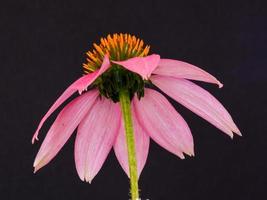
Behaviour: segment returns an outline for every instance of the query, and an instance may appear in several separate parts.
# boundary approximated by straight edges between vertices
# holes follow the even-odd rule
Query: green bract
[[[136,93],[139,99],[144,96],[144,87],[146,82],[147,84],[147,81],[143,80],[141,76],[126,69],[116,64],[113,64],[112,67],[103,74],[96,80],[94,85],[96,86],[99,91],[101,95],[111,99],[115,103],[119,101],[119,94],[121,90],[125,89],[129,91],[130,98],[131,100]]]

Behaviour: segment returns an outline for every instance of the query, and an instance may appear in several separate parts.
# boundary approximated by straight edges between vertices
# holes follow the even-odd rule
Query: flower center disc
[[[91,73],[100,68],[103,61],[104,55],[109,55],[109,60],[119,61],[126,60],[130,58],[137,57],[143,57],[148,55],[150,47],[144,44],[143,40],[129,34],[116,33],[112,35],[113,36],[109,35],[105,38],[100,38],[100,44],[93,43],[94,49],[86,53],[87,57],[87,63],[83,64],[84,72],[86,74]],[[130,71],[117,64],[111,63],[112,65],[109,69],[96,80],[93,85],[98,89],[101,95],[111,99],[115,102],[119,102],[119,92],[123,89],[128,89],[131,100],[136,92],[138,98],[144,97],[144,88],[145,82],[140,75]]]
[[[111,60],[118,61],[124,60],[135,57],[143,57],[148,55],[150,47],[148,45],[144,46],[144,41],[132,35],[128,34],[121,34],[123,33],[118,34],[116,33],[111,36],[112,35],[109,35],[105,38],[101,38],[100,40],[100,44],[96,44],[96,43],[93,44],[94,48],[93,50],[86,53],[88,57],[87,59],[87,63],[83,64],[84,71],[86,74],[94,71],[100,67],[102,63],[104,55],[108,54]]]

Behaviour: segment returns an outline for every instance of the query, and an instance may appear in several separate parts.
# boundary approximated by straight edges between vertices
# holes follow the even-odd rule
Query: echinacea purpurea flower
[[[139,199],[138,178],[147,160],[150,138],[170,152],[184,160],[184,153],[190,156],[194,155],[193,139],[189,127],[183,118],[171,105],[165,97],[155,90],[145,87],[151,85],[158,87],[161,91],[209,122],[232,138],[234,133],[241,134],[230,115],[220,102],[208,92],[189,80],[213,83],[222,88],[221,83],[213,76],[201,69],[188,63],[176,60],[160,58],[157,54],[148,55],[150,47],[144,45],[143,41],[129,34],[114,34],[101,39],[99,44],[94,44],[94,50],[87,53],[87,62],[83,65],[85,74],[69,86],[51,107],[41,121],[33,137],[32,142],[38,138],[38,133],[44,122],[57,108],[77,91],[80,95],[65,106],[59,114],[47,134],[34,161],[34,170],[38,170],[47,164],[53,159],[78,126],[74,152],[76,169],[81,180],[91,182],[102,166],[112,147],[120,164],[130,179],[132,199]]]

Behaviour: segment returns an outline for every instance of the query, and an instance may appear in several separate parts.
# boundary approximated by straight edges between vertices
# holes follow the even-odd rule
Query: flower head
[[[74,152],[76,168],[80,178],[90,183],[99,171],[111,149],[113,148],[120,164],[129,177],[129,162],[127,152],[127,147],[125,130],[127,129],[121,113],[126,110],[120,104],[122,91],[127,91],[131,105],[130,110],[133,125],[138,175],[140,175],[147,158],[150,138],[170,152],[184,160],[186,154],[193,157],[194,153],[193,137],[186,122],[179,113],[175,110],[164,96],[157,91],[145,87],[152,84],[157,87],[163,92],[212,124],[225,133],[232,137],[234,133],[242,135],[233,121],[230,115],[220,102],[208,92],[189,80],[202,81],[216,84],[222,88],[221,83],[213,76],[201,69],[188,63],[176,60],[160,58],[157,54],[148,55],[150,47],[145,45],[143,41],[129,34],[114,34],[101,39],[99,44],[94,44],[94,50],[87,53],[87,62],[83,65],[85,74],[69,86],[56,101],[42,119],[34,136],[32,142],[38,138],[38,133],[44,122],[60,105],[77,91],[81,94],[64,107],[49,130],[42,144],[34,162],[35,172],[53,159],[78,126]]]
[[[100,44],[93,44],[94,48],[93,50],[86,53],[88,57],[87,62],[83,65],[85,74],[86,74],[100,70],[105,56],[109,57],[112,66],[96,81],[93,84],[99,91],[101,95],[111,99],[115,103],[119,101],[119,92],[122,88],[126,88],[129,90],[131,99],[132,99],[135,93],[140,99],[144,94],[144,89],[145,83],[148,79],[154,69],[157,65],[160,58],[158,55],[154,55],[147,58],[146,56],[149,52],[149,46],[147,45],[145,46],[143,41],[136,37],[128,34],[113,34],[112,36],[108,34],[107,38],[101,38]],[[141,68],[136,68],[137,62]],[[149,58],[152,62],[147,62]]]

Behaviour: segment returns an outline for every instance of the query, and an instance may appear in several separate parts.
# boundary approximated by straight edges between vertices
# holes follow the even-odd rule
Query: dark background
[[[267,177],[267,144],[266,115],[267,53],[267,6],[257,1],[153,1],[149,2],[125,1],[49,1],[33,0],[31,1],[1,1],[0,16],[0,68],[1,72],[0,85],[0,112],[0,199],[7,199],[82,199],[106,199],[127,200],[129,191],[128,180],[112,152],[91,185],[80,181],[75,169],[73,150],[75,134],[51,163],[34,175],[32,164],[41,142],[31,145],[31,139],[40,119],[61,92],[72,82],[82,74],[82,64],[85,60],[85,52],[90,49],[93,43],[109,33],[122,32],[132,33],[144,39],[146,43],[151,45],[152,53],[158,53],[164,58],[171,58],[186,61],[202,67],[224,83],[224,87],[220,89],[213,85],[198,83],[217,97],[230,112],[243,133],[243,137],[236,137],[232,140],[213,126],[183,107],[171,101],[188,123],[194,136],[196,157],[181,160],[152,142],[147,163],[140,178],[140,184],[142,199],[162,200],[175,199],[185,200],[198,199],[215,200],[250,199],[266,199]],[[47,122],[41,131],[40,136],[41,141],[56,115],[55,113]]]

